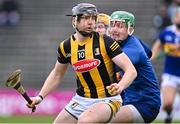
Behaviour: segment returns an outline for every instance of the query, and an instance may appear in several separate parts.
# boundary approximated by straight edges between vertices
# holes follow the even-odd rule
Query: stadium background
[[[153,39],[151,36],[151,32],[153,29],[153,17],[158,13],[158,8],[161,4],[161,0],[19,0],[20,5],[21,9],[21,19],[20,23],[16,26],[0,26],[0,82],[0,88],[5,88],[4,83],[9,73],[16,69],[21,68],[23,72],[23,84],[26,89],[31,88],[39,90],[50,71],[53,67],[56,60],[56,51],[59,42],[63,40],[73,33],[73,29],[71,25],[71,18],[64,15],[72,13],[71,12],[72,7],[78,3],[83,2],[89,2],[95,4],[100,12],[110,14],[116,10],[124,10],[132,12],[136,17],[136,21],[135,34],[142,38],[144,40],[151,46],[153,43]],[[73,90],[76,85],[75,78],[71,68],[68,68],[63,81],[59,88],[60,91],[65,90]],[[163,59],[159,59],[159,60],[153,63],[156,71],[158,75],[159,79],[162,71]]]

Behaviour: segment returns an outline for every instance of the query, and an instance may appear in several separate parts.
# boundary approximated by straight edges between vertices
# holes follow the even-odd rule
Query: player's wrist
[[[38,95],[38,96],[41,100],[41,101],[45,98],[41,95]]]
[[[38,104],[42,102],[44,98],[40,95],[37,96],[32,98],[33,99],[34,99],[36,104]]]

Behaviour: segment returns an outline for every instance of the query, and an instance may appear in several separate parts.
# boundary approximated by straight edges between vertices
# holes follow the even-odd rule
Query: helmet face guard
[[[124,11],[116,11],[112,13],[110,17],[110,21],[123,21],[127,24],[126,25],[134,28],[135,26],[135,19],[134,15],[128,12]]]
[[[132,35],[133,31],[134,32],[135,22],[135,18],[133,14],[125,11],[116,11],[112,13],[110,17],[110,22],[115,21],[121,21],[125,22],[126,26],[128,29],[128,34],[131,35]],[[130,29],[132,26],[133,29],[134,30],[130,32]]]
[[[81,3],[79,4],[74,7],[73,7],[72,11],[72,15],[70,16],[74,17],[78,18],[76,20],[79,22],[81,18],[84,14],[84,16],[92,15],[97,17],[98,13],[96,6],[92,4],[88,3]],[[85,31],[81,31],[75,26],[77,25],[73,25],[73,26],[82,36],[87,37],[91,36],[92,35],[92,31],[91,33]],[[71,15],[67,15],[69,16]]]

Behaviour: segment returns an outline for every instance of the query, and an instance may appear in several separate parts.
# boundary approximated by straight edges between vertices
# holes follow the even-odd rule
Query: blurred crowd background
[[[69,1],[65,0],[0,0],[0,78],[0,87],[4,87],[3,83],[6,79],[8,74],[14,70],[20,68],[23,72],[23,82],[26,87],[32,87],[38,89],[43,83],[54,64],[56,60],[56,50],[58,47],[58,43],[67,38],[74,31],[71,25],[71,18],[64,15],[72,13],[71,12],[72,7],[78,3],[83,2],[88,2],[92,3],[96,5],[99,11],[104,13],[109,14],[116,10],[124,10],[132,12],[136,17],[136,21],[135,34],[140,37],[144,40],[151,46],[158,35],[159,30],[165,26],[171,24],[171,14],[173,11],[174,6],[176,6],[180,3],[179,0],[121,0],[99,0],[95,1],[89,0],[73,0]],[[67,72],[61,88],[73,88],[76,84],[74,76],[70,67]],[[163,59],[154,62],[155,68],[159,78],[160,74],[161,75]]]

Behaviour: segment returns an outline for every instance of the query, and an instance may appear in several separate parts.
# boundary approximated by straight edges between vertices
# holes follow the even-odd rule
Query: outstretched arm
[[[59,83],[60,83],[65,73],[68,66],[68,64],[62,64],[57,61],[54,68],[53,69],[47,78],[39,94],[40,95],[44,97],[50,92],[57,88]]]
[[[33,99],[32,98],[32,102],[31,104],[27,104],[28,107],[31,108],[40,103],[44,97],[48,95],[49,93],[57,88],[61,81],[67,69],[68,65],[69,64],[62,64],[57,61],[54,68],[53,68],[51,72],[44,83],[44,84],[39,94],[39,95],[43,97],[40,97],[38,96]]]

